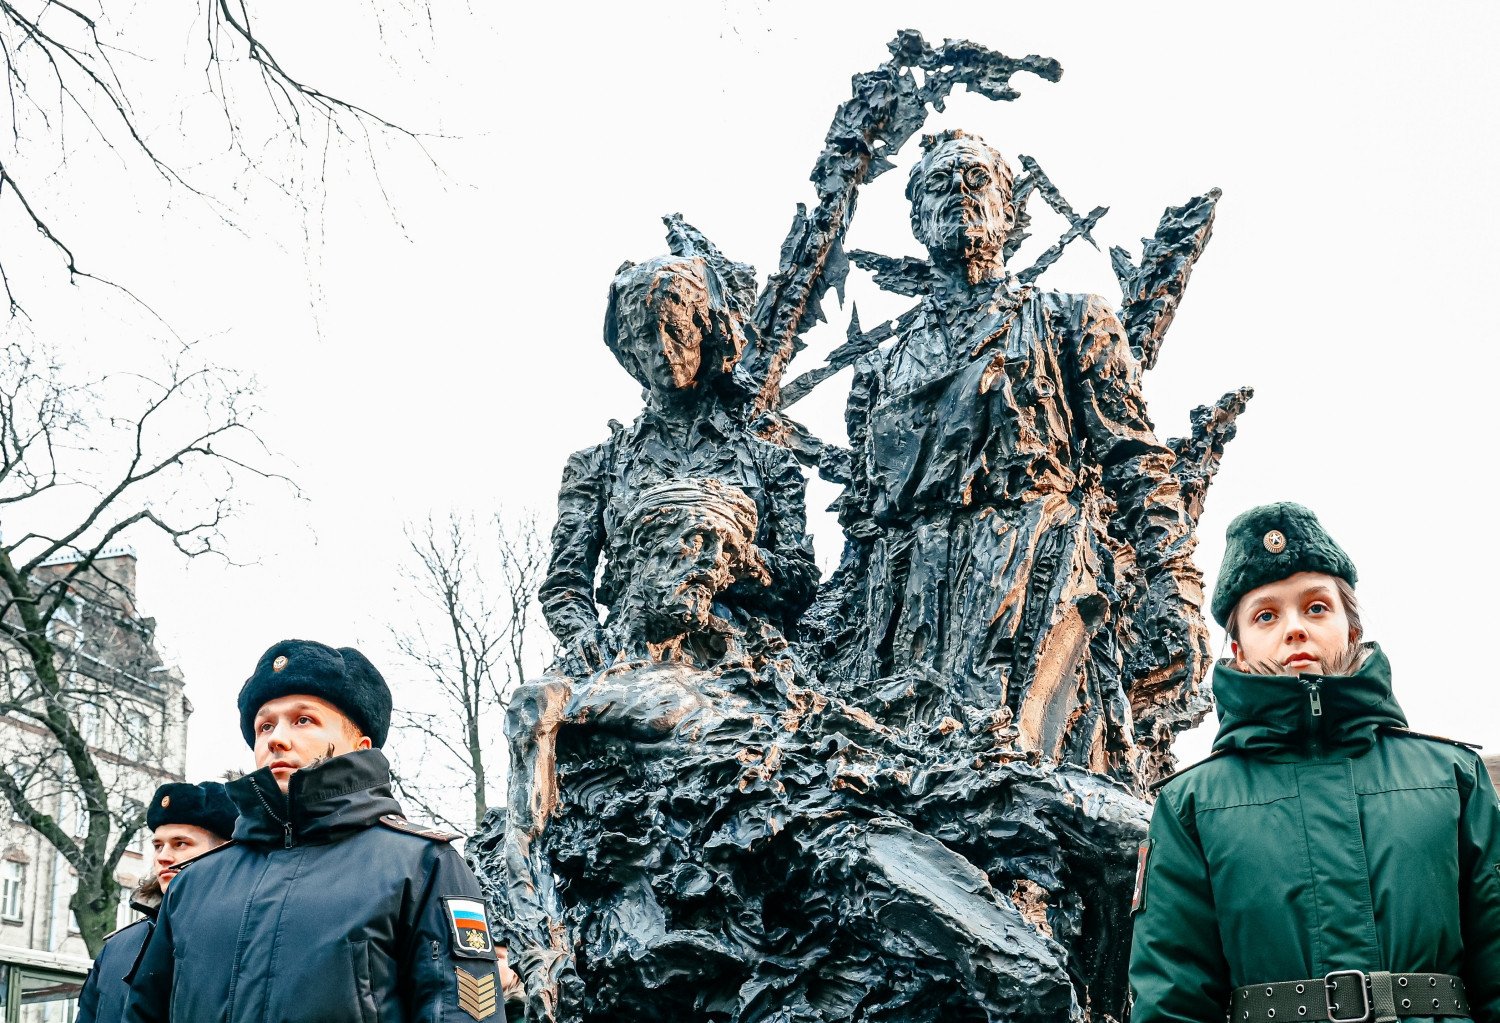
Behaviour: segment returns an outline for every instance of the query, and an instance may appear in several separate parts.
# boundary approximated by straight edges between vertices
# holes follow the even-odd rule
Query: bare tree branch
[[[114,872],[144,822],[144,801],[156,784],[181,770],[166,763],[169,728],[181,728],[181,680],[163,664],[154,644],[154,624],[134,607],[134,556],[117,546],[146,531],[163,535],[188,557],[221,552],[221,526],[232,516],[237,489],[256,482],[289,483],[273,469],[253,427],[252,385],[230,372],[197,361],[191,347],[173,353],[160,380],[143,374],[107,375],[83,384],[68,382],[63,367],[43,353],[14,343],[0,369],[0,666],[3,670],[0,793],[20,818],[57,849],[78,875],[78,888],[70,904],[92,953],[113,927],[120,895]],[[69,504],[38,503],[63,486],[78,492]],[[58,819],[66,805],[75,808],[77,821]],[[100,417],[99,406],[125,410]]]
[[[421,749],[422,778],[408,773],[403,785],[423,807],[448,807],[464,794],[472,794],[473,818],[469,825],[477,828],[488,808],[487,790],[495,783],[493,753],[503,731],[503,717],[509,693],[529,675],[538,674],[551,650],[543,649],[546,633],[538,628],[534,599],[546,564],[547,544],[533,514],[511,521],[497,514],[482,527],[471,518],[452,513],[441,523],[430,518],[419,527],[407,527],[409,561],[403,581],[407,617],[390,628],[393,642],[400,655],[418,669],[426,684],[421,692],[399,702],[412,709],[397,712],[397,723],[407,741]],[[448,821],[458,815],[453,808],[436,815]]]
[[[128,170],[138,165],[173,189],[179,189],[208,205],[223,223],[234,228],[230,208],[182,174],[146,128],[136,97],[150,92],[145,81],[149,69],[152,85],[165,76],[157,68],[171,66],[160,50],[178,45],[172,32],[140,40],[142,47],[128,46],[134,18],[112,18],[101,0],[68,3],[57,0],[0,0],[0,57],[5,64],[9,151],[0,148],[0,212],[9,204],[60,259],[71,283],[84,278],[119,290],[149,311],[150,307],[127,288],[105,276],[81,268],[74,245],[56,225],[54,204],[76,199],[69,162],[83,153],[82,167],[106,156]],[[280,135],[297,148],[308,149],[312,124],[323,130],[324,166],[329,145],[348,145],[366,159],[388,209],[396,210],[380,176],[376,139],[388,138],[412,145],[437,169],[421,135],[362,105],[311,84],[304,75],[291,72],[272,50],[251,17],[248,0],[209,0],[197,15],[206,83],[223,110],[233,151],[309,215],[326,197],[327,174],[300,183],[293,164],[272,165],[257,155]],[[242,78],[257,84],[272,114],[243,108],[232,99]],[[12,253],[0,248],[0,281],[11,316],[25,315],[6,262]],[[138,71],[122,76],[112,56],[131,53]],[[81,138],[68,133],[70,115],[87,126]],[[187,81],[167,80],[179,95],[194,87]],[[379,5],[391,0],[370,0],[385,35]],[[56,170],[41,168],[45,158]],[[54,178],[61,187],[46,188]]]

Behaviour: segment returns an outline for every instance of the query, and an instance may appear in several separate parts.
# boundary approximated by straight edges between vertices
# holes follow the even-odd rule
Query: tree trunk
[[[106,937],[118,928],[118,910],[119,886],[113,877],[101,878],[80,874],[78,888],[69,903],[90,956],[97,957],[103,946]]]

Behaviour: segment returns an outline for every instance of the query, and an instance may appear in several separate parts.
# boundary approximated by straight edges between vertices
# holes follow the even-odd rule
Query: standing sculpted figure
[[[1050,757],[1106,771],[1129,766],[1132,686],[1192,683],[1207,658],[1207,636],[1198,611],[1202,579],[1189,558],[1195,541],[1167,448],[1154,435],[1140,388],[1140,369],[1117,316],[1101,297],[1043,291],[1017,281],[1004,266],[1005,239],[1015,225],[1011,169],[995,148],[960,130],[927,137],[907,187],[913,233],[930,251],[933,273],[927,294],[890,351],[869,355],[859,364],[847,414],[854,463],[840,518],[866,560],[852,581],[853,636],[840,653],[841,669],[856,680],[915,675],[948,689],[961,705],[1012,712],[1024,744]],[[1166,629],[1166,663],[1130,665],[1117,631],[1119,614],[1134,613]]]

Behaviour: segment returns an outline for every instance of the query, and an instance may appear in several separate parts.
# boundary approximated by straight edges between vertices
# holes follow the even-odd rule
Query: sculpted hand
[[[567,654],[565,659],[569,672],[575,674],[590,674],[605,667],[606,661],[602,632],[598,626],[583,628],[571,638],[566,646]]]

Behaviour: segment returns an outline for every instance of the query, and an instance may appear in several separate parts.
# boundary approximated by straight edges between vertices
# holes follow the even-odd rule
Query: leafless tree
[[[258,482],[288,483],[267,467],[272,460],[253,431],[254,384],[236,374],[200,361],[191,347],[171,352],[157,374],[110,374],[79,382],[35,345],[13,340],[0,349],[0,661],[4,661],[0,712],[27,740],[13,746],[0,764],[0,793],[19,820],[40,833],[76,870],[79,887],[70,904],[91,954],[115,925],[119,894],[115,871],[144,819],[140,775],[160,776],[164,731],[172,719],[151,626],[133,607],[133,579],[122,576],[115,554],[118,545],[155,534],[189,557],[221,552],[222,530],[244,489]]]
[[[497,749],[503,746],[504,712],[511,692],[528,677],[534,677],[551,657],[551,647],[534,598],[547,562],[547,536],[532,513],[511,521],[498,513],[482,523],[457,512],[408,528],[409,563],[403,573],[405,618],[390,628],[392,640],[404,660],[418,670],[421,683],[407,687],[397,700],[396,723],[400,731],[398,783],[403,797],[427,816],[464,832],[478,826],[489,807],[489,788],[504,781],[493,777]],[[457,820],[465,794],[472,794],[473,822]]]
[[[200,4],[107,5],[101,0],[0,0],[0,60],[4,61],[5,91],[0,96],[0,218],[34,228],[32,240],[54,252],[71,280],[90,279],[121,287],[82,265],[61,211],[79,202],[80,180],[86,190],[101,162],[147,174],[173,189],[200,199],[228,224],[233,219],[227,188],[210,187],[179,167],[203,163],[205,150],[228,151],[239,159],[234,191],[243,191],[239,178],[259,175],[311,217],[320,206],[331,152],[345,147],[359,153],[378,177],[378,152],[396,140],[422,148],[421,137],[375,112],[313,83],[321,68],[296,69],[285,65],[253,16],[250,0],[201,0]],[[186,97],[206,95],[222,110],[222,137],[195,139],[184,157],[174,152],[184,133],[183,119],[170,116]],[[386,20],[397,16],[409,29],[431,23],[425,0],[368,0],[368,10],[386,39]],[[13,234],[0,249],[0,284],[12,315],[24,312],[13,281],[12,261],[31,255]]]

